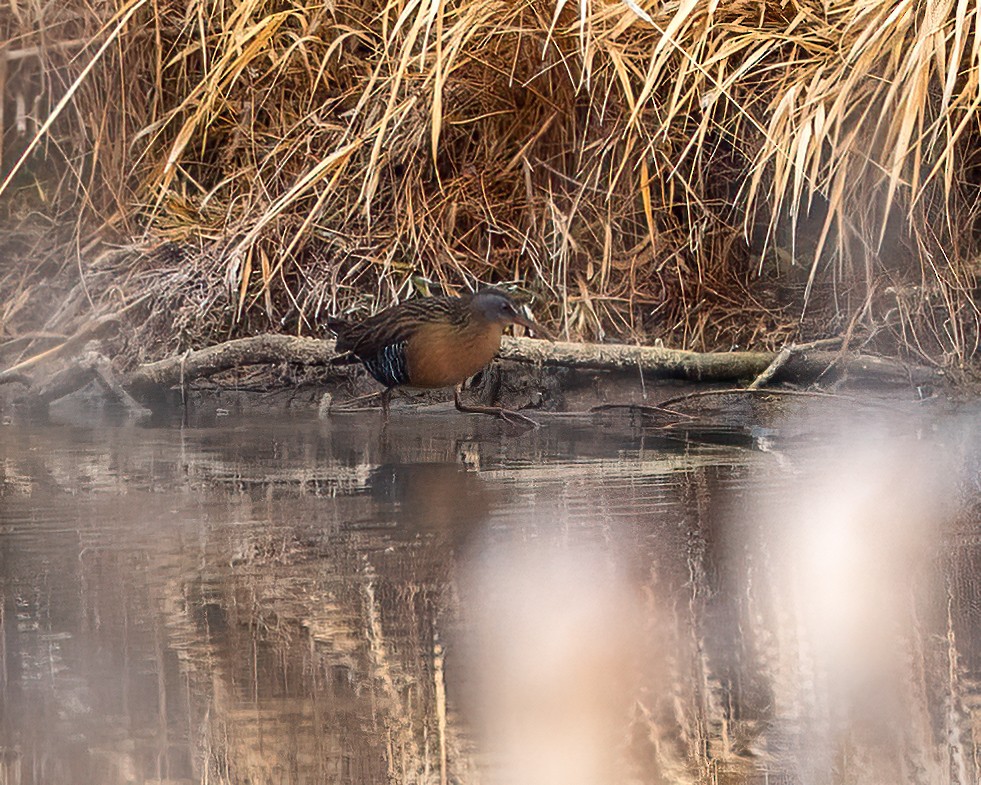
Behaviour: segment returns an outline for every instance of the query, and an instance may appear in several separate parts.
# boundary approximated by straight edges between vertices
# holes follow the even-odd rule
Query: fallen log
[[[586,344],[505,336],[498,357],[509,361],[601,371],[639,372],[652,377],[681,379],[698,382],[716,382],[752,380],[770,368],[779,353],[761,351],[704,353],[653,346],[636,346],[621,344]],[[133,387],[169,386],[247,365],[288,362],[303,365],[323,366],[336,356],[333,340],[277,335],[261,335],[233,340],[138,367],[127,378],[127,385]],[[853,380],[918,385],[937,383],[943,379],[942,371],[875,356],[815,350],[793,352],[775,370],[771,380],[803,382],[846,376]]]
[[[333,340],[328,340],[271,334],[233,340],[140,366],[130,373],[127,383],[132,387],[169,386],[177,385],[192,379],[206,377],[223,371],[254,364],[294,363],[301,365],[326,365],[336,354]]]
[[[145,420],[151,415],[151,411],[142,406],[126,391],[113,370],[110,361],[94,346],[82,354],[74,363],[56,373],[44,384],[31,390],[28,400],[34,410],[46,410],[49,404],[61,399],[83,388],[93,381],[97,382],[103,389],[105,395],[121,404],[135,420]]]
[[[638,371],[653,377],[682,379],[697,382],[718,382],[754,379],[768,369],[780,353],[761,351],[729,352],[697,352],[653,346],[637,346],[621,344],[582,344],[570,342],[549,342],[524,338],[504,337],[499,355],[503,359],[590,370]],[[915,385],[934,384],[944,379],[942,371],[875,356],[817,350],[793,352],[773,375],[772,381],[808,382],[830,374],[831,379],[844,375],[856,380]]]
[[[88,344],[93,340],[98,338],[118,324],[120,315],[116,313],[94,319],[84,325],[70,337],[56,346],[41,352],[6,369],[0,371],[0,384],[14,381],[18,382],[29,378],[22,373],[23,370],[43,362],[52,360],[81,351]]]

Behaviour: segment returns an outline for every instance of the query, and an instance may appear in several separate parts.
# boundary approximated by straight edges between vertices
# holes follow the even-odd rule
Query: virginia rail
[[[454,400],[457,410],[464,412],[492,414],[512,423],[518,420],[535,425],[533,421],[523,415],[499,407],[465,406],[460,399],[461,383],[485,367],[498,352],[504,328],[510,324],[519,324],[552,339],[551,335],[538,324],[522,315],[507,294],[495,288],[487,288],[461,297],[440,296],[411,299],[382,311],[360,322],[329,318],[326,325],[337,335],[336,350],[345,353],[333,360],[334,364],[362,363],[369,373],[386,388],[382,395],[382,405],[387,417],[389,399],[393,388],[401,386],[432,389],[455,386]]]

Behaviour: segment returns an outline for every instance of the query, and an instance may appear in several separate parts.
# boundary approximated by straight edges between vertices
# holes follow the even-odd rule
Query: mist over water
[[[631,427],[552,426],[517,439],[473,417],[396,420],[384,432],[373,416],[346,416],[323,423],[302,417],[197,419],[190,427],[8,426],[0,443],[0,591],[3,600],[0,699],[0,783],[565,783],[976,783],[981,729],[981,518],[977,501],[980,442],[967,419],[823,413],[776,421],[765,440],[721,444],[669,439]]]

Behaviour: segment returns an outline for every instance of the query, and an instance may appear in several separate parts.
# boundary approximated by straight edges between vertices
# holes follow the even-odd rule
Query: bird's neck
[[[496,341],[498,346],[505,326],[499,322],[487,320],[479,317],[469,320],[461,331],[467,338],[482,342]]]

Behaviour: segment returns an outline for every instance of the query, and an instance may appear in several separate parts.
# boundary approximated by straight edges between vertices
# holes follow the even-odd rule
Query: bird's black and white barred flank
[[[410,383],[406,355],[406,341],[401,341],[383,347],[372,357],[362,358],[362,362],[370,374],[380,383],[390,388]]]

